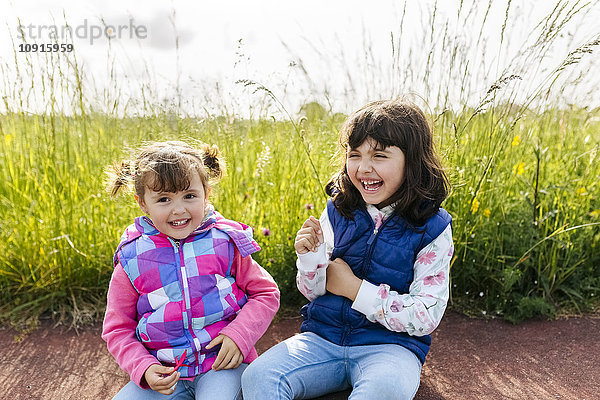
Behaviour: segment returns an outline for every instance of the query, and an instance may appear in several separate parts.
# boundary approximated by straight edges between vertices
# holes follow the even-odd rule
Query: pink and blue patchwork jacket
[[[185,354],[184,366],[179,369],[183,377],[193,377],[210,369],[221,346],[207,350],[206,345],[227,327],[248,300],[246,293],[238,286],[232,268],[236,256],[243,258],[261,249],[253,239],[251,228],[240,223],[226,219],[211,209],[201,226],[189,236],[178,243],[155,228],[147,217],[139,217],[125,231],[114,257],[115,266],[121,265],[139,296],[136,304],[138,320],[135,333],[148,352],[165,365],[173,365]]]

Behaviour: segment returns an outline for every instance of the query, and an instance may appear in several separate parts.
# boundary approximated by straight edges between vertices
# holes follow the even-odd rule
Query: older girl
[[[351,115],[341,129],[340,135],[345,161],[340,171],[327,185],[330,198],[320,220],[310,217],[297,233],[295,248],[298,255],[297,287],[311,303],[302,308],[302,333],[275,346],[259,357],[245,372],[242,379],[245,400],[311,398],[352,387],[351,399],[412,399],[419,385],[421,368],[431,344],[430,334],[438,325],[445,310],[449,292],[449,268],[453,247],[449,214],[439,206],[447,195],[448,183],[434,150],[432,134],[424,114],[414,105],[403,100],[372,102]]]

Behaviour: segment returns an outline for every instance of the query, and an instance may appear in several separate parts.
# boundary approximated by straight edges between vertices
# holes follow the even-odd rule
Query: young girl
[[[260,249],[247,225],[223,218],[209,203],[209,178],[214,181],[221,177],[222,171],[217,148],[205,145],[199,150],[181,142],[164,142],[146,146],[133,162],[126,161],[116,168],[112,181],[112,195],[116,194],[123,185],[133,182],[136,201],[146,216],[136,218],[123,234],[114,257],[114,270],[108,292],[108,300],[102,336],[120,367],[130,375],[131,381],[116,395],[114,399],[241,399],[241,373],[257,355],[254,345],[266,330],[279,306],[279,291],[271,276],[249,256]]]
[[[434,150],[432,134],[424,114],[413,104],[397,100],[372,102],[349,117],[340,132],[340,139],[346,158],[342,169],[326,186],[331,197],[319,221],[311,216],[297,233],[295,248],[298,254],[297,284],[299,289],[311,303],[303,307],[301,333],[269,349],[246,370],[242,379],[244,400],[311,398],[352,387],[351,399],[412,399],[419,385],[421,368],[431,343],[430,334],[437,326],[445,310],[449,292],[449,265],[453,249],[449,214],[439,206],[447,195],[448,183]]]

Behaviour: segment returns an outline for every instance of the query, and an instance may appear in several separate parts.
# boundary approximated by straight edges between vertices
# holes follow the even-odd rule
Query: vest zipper
[[[374,242],[376,238],[379,231],[390,221],[392,216],[388,216],[377,229],[370,215],[368,215],[370,223],[374,226],[373,232],[367,241],[368,249],[367,256],[364,261],[362,270],[361,268],[362,278],[364,279],[369,265],[371,264],[371,260],[372,254],[374,250]]]
[[[378,228],[374,228],[372,235],[369,238],[367,242],[368,245],[371,245],[375,238],[378,232]]]
[[[198,354],[199,350],[196,345],[196,337],[193,330],[191,311],[191,299],[189,299],[189,282],[187,278],[187,272],[185,269],[185,264],[182,259],[182,253],[180,253],[180,248],[182,247],[184,239],[178,241],[168,238],[174,247],[177,265],[180,271],[182,280],[182,291],[185,316],[184,321],[184,328],[186,328],[191,338],[190,345],[195,355],[195,373],[197,373],[199,369],[198,361],[199,363]]]
[[[347,340],[351,332],[351,325],[350,321],[349,310],[352,302],[348,299],[344,298],[344,305],[342,308],[342,317],[343,329],[341,341],[340,345],[347,345]]]
[[[361,276],[358,278],[364,279],[366,275],[367,270],[371,263],[371,259],[374,248],[374,242],[378,233],[385,225],[391,218],[388,217],[377,229],[371,217],[367,212],[370,224],[374,227],[372,233],[367,241],[368,249],[367,256],[363,262],[361,272]],[[344,299],[345,308],[343,307],[343,322],[345,322],[345,316],[347,319],[348,323],[344,323],[344,330],[342,333],[342,344],[345,344],[346,341],[351,334],[351,326],[349,323],[349,310],[351,307],[351,301],[348,299]]]

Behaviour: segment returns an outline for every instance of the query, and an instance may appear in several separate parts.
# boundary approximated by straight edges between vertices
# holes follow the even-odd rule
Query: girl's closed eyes
[[[346,171],[352,183],[359,192],[363,200],[367,204],[380,205],[382,206],[387,205],[386,201],[398,192],[403,182],[405,163],[405,158],[404,154],[400,148],[395,146],[389,146],[382,150],[380,144],[370,137],[359,146],[348,153],[346,164]]]

